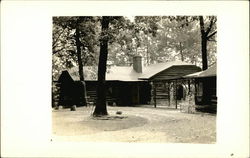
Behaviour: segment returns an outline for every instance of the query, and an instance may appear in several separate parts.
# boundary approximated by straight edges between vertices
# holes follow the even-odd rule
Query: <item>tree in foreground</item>
[[[110,20],[110,17],[108,17],[104,16],[101,21],[101,26],[102,26],[101,30],[100,49],[99,61],[98,68],[98,79],[97,96],[97,100],[95,110],[93,115],[95,116],[102,115],[107,115],[106,100],[106,92],[105,90],[106,86],[105,81],[107,56],[108,56],[108,32]]]
[[[103,16],[101,20],[101,27],[100,46],[100,51],[98,67],[98,80],[97,95],[97,99],[96,106],[94,111],[93,116],[99,116],[108,115],[106,103],[106,80],[106,72],[108,53],[108,43],[112,43],[114,41],[115,37],[116,34],[120,32],[118,31],[124,27],[122,26],[126,23],[123,17],[119,17]],[[108,28],[111,23],[112,25],[112,29]]]

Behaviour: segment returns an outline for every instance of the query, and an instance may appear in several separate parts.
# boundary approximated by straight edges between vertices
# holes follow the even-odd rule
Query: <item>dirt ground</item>
[[[196,113],[192,114],[183,112],[177,109],[171,109],[164,107],[159,107],[155,108],[145,105],[146,106],[134,107],[112,107],[108,106],[109,117],[93,118],[91,115],[94,107],[81,107],[74,111],[70,111],[70,109],[65,109],[53,110],[52,115],[53,141],[82,141],[105,142],[125,142],[170,143],[204,143],[208,144],[216,142],[216,115],[203,113]],[[117,111],[122,111],[121,115],[116,114]]]

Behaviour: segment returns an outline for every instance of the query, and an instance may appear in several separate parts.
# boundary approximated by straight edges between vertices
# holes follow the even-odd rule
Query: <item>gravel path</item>
[[[77,111],[71,111],[68,109],[53,110],[52,114],[53,120],[53,141],[80,141],[113,142],[117,141],[120,142],[131,142],[174,143],[216,143],[216,117],[215,115],[199,113],[193,114],[183,113],[176,109],[156,108],[148,107],[144,107],[108,107],[109,116],[102,118],[94,118],[90,116],[92,109],[91,107],[85,107],[77,108]],[[122,111],[122,115],[116,115],[117,110]]]

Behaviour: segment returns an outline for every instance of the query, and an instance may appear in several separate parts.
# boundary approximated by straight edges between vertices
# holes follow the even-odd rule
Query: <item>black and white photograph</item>
[[[242,158],[249,157],[249,106],[249,1],[243,1],[88,1],[83,0],[72,1],[64,0],[42,1],[31,0],[27,1],[3,0],[1,4],[1,135],[1,157],[62,157],[103,158],[169,158],[192,158]]]
[[[98,16],[62,16],[53,18],[52,69],[52,110],[53,132],[56,140],[93,141],[136,142],[189,143],[216,143],[216,119],[217,101],[216,88],[217,20],[217,16]]]

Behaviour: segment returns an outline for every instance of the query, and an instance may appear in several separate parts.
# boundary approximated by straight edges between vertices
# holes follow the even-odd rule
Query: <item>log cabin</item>
[[[106,100],[108,105],[127,106],[131,106],[150,103],[153,99],[155,102],[155,108],[156,106],[156,99],[165,99],[170,97],[170,92],[165,84],[168,82],[175,79],[201,70],[199,67],[192,64],[180,61],[176,61],[163,63],[152,64],[144,67],[142,61],[142,56],[134,56],[132,66],[108,66],[106,74],[106,89],[105,89],[107,97]],[[82,105],[78,103],[81,89],[75,84],[79,82],[78,69],[75,68],[63,71],[58,80],[54,82],[58,83],[62,87],[67,87],[63,89],[68,89],[68,92],[59,93],[62,95],[58,98],[69,98],[74,100],[72,104]],[[85,79],[88,101],[95,104],[96,98],[97,80],[86,75]],[[175,84],[176,88],[176,95],[178,92],[176,99],[181,99],[183,96],[183,86]],[[84,66],[84,73],[88,75],[89,68]],[[59,104],[70,104],[64,99],[60,99],[65,101],[60,101]],[[73,94],[78,97],[68,97]]]

